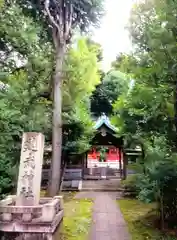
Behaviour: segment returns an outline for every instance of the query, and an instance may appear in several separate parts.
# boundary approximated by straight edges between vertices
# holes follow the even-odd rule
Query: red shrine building
[[[123,162],[123,154],[122,150],[123,144],[123,138],[117,136],[117,129],[111,124],[109,119],[107,116],[103,115],[99,117],[95,124],[94,128],[96,133],[95,132],[95,136],[92,141],[92,148],[88,151],[87,158],[87,168],[102,167],[107,167],[119,169],[121,166]]]

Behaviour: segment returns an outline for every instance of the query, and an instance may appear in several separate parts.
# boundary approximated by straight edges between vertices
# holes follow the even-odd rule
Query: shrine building
[[[121,166],[123,162],[123,138],[118,136],[117,137],[118,130],[111,124],[109,119],[106,115],[102,115],[102,116],[98,118],[94,126],[95,131],[95,135],[91,142],[92,148],[88,151],[87,156],[87,165],[86,163],[87,168],[102,167],[107,167],[116,169],[120,169]]]

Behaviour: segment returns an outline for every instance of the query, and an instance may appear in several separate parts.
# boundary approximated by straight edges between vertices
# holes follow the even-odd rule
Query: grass
[[[92,201],[85,199],[80,200],[74,199],[74,197],[75,193],[71,192],[66,193],[62,194],[64,199],[64,218],[62,223],[61,224],[60,229],[55,233],[54,240],[87,240],[92,218],[92,205],[93,205]]]
[[[128,225],[129,231],[132,237],[132,240],[176,240],[177,238],[174,236],[163,236],[161,232],[156,228],[154,226],[155,219],[154,217],[154,213],[155,205],[153,204],[146,204],[134,199],[120,199],[122,200],[118,200],[118,203],[125,219]]]
[[[91,200],[85,199],[80,200],[78,199],[74,199],[76,192],[65,192],[61,194],[63,196],[64,204],[64,217],[63,221],[60,225],[59,229],[56,232],[53,238],[53,240],[87,240],[88,236],[88,233],[90,228],[92,216],[92,207],[93,203]],[[45,192],[47,191],[41,191],[41,197],[45,197],[47,193]]]

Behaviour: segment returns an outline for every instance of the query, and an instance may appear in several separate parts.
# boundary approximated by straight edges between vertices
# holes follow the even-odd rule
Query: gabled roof
[[[106,125],[107,127],[108,128],[115,132],[117,132],[117,128],[113,126],[110,122],[109,118],[104,114],[102,116],[98,118],[95,124],[94,129],[98,130],[102,125]]]

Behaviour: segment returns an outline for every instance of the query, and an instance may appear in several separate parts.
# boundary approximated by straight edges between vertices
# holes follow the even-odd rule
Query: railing
[[[105,175],[106,176],[115,176],[119,175],[119,169],[115,169],[107,167],[106,168],[104,167],[99,167],[95,168],[85,168],[84,171],[84,175],[97,176]]]
[[[111,162],[102,162],[89,160],[88,163],[88,168],[94,168],[103,167],[107,167],[117,169],[118,169],[120,168],[120,164],[119,160],[117,163],[116,161],[114,162],[109,161]],[[122,166],[123,168],[123,165],[121,162]]]
[[[62,177],[63,175],[62,180],[69,180],[67,181],[74,180],[78,180],[82,179],[82,171],[81,167],[80,169],[75,168],[77,169],[70,169],[66,168],[63,173],[61,169],[61,171]],[[42,184],[41,182],[42,188],[46,188],[46,187],[48,184],[48,182],[50,178],[50,169],[43,169],[42,172]]]

